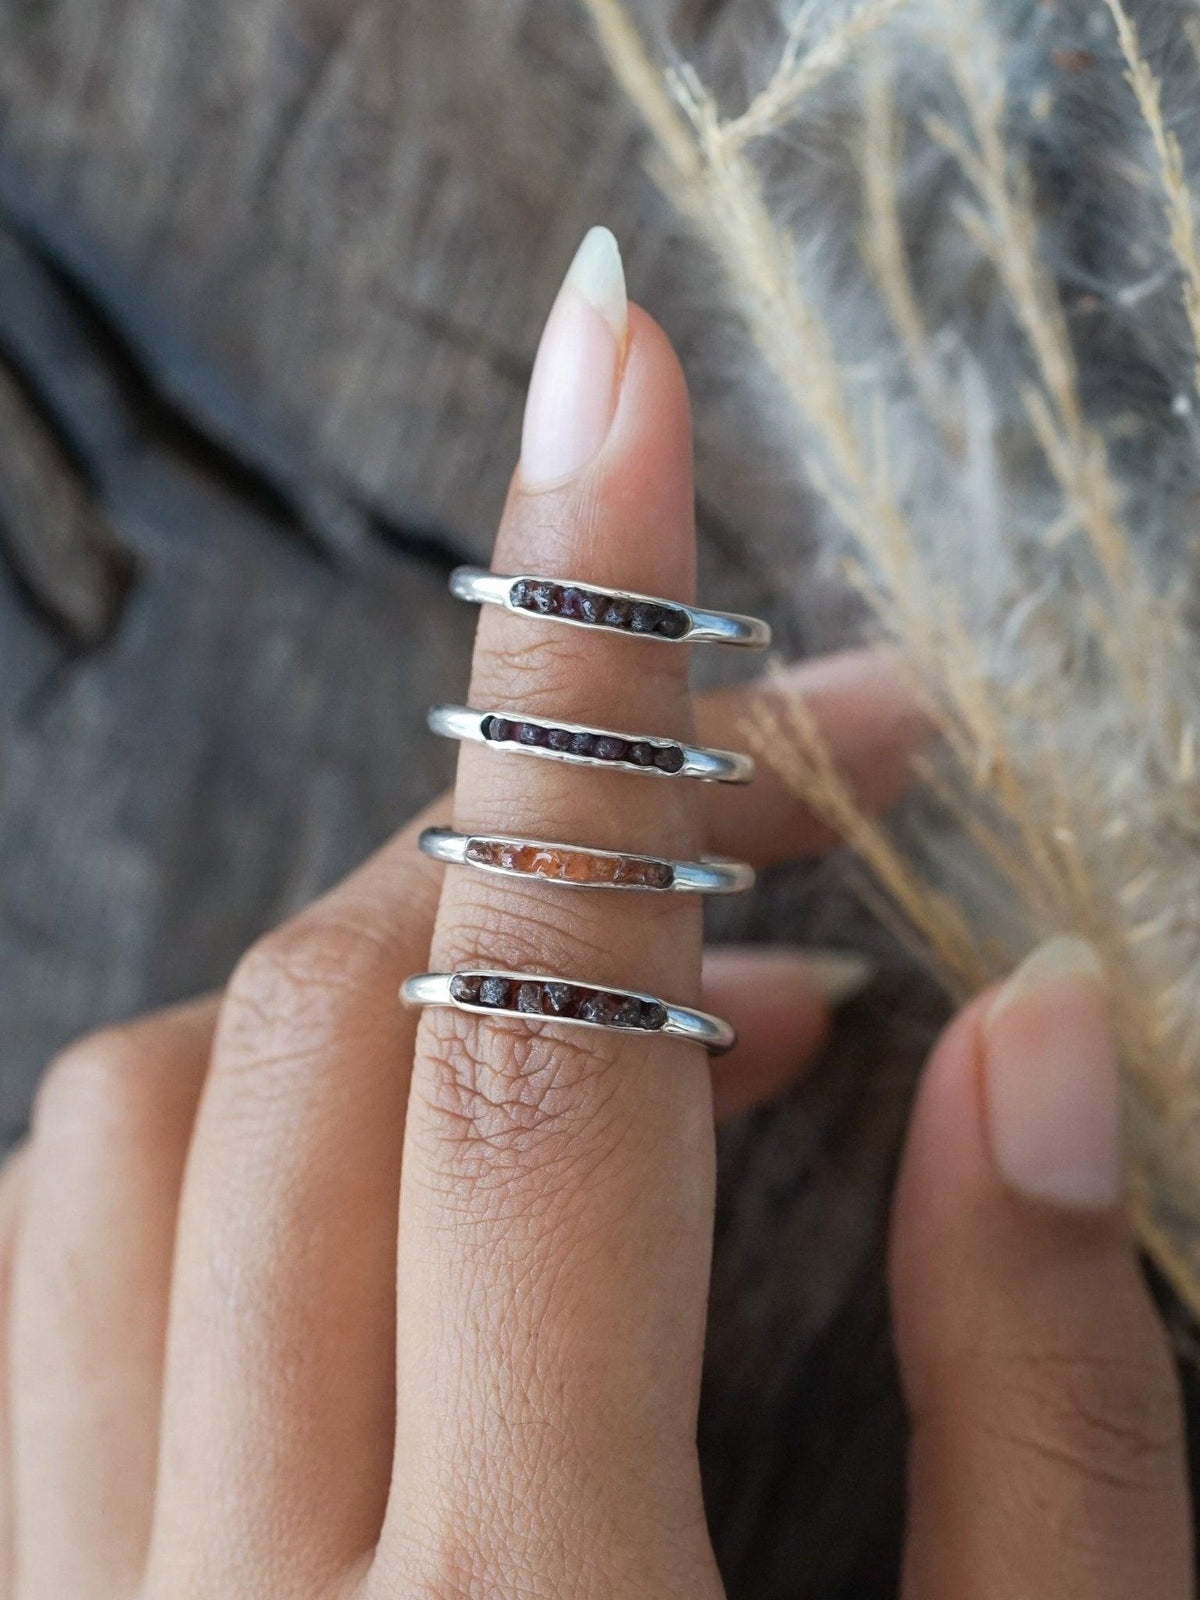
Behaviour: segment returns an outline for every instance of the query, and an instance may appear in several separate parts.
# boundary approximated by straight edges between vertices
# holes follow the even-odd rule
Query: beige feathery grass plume
[[[829,535],[945,736],[927,781],[958,831],[955,849],[908,854],[852,801],[803,706],[764,708],[747,732],[762,757],[836,829],[869,868],[882,896],[954,989],[966,992],[1004,971],[1033,942],[1053,932],[1081,932],[1104,952],[1123,1049],[1132,1207],[1141,1239],[1194,1313],[1200,1313],[1200,693],[1194,641],[1200,610],[1183,528],[1200,497],[1200,258],[1185,142],[1173,121],[1200,79],[1197,52],[1165,51],[1169,84],[1146,39],[1185,39],[1175,0],[1101,0],[1046,8],[1027,0],[807,0],[780,29],[776,58],[747,104],[728,110],[689,65],[657,66],[621,0],[586,0],[608,59],[654,137],[653,171],[714,252],[777,393],[806,478],[826,502]],[[816,130],[833,124],[846,151],[846,183],[818,189],[799,153]]]

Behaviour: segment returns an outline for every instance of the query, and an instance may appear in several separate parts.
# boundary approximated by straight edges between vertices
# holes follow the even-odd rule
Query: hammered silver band
[[[459,833],[445,826],[425,828],[418,841],[421,852],[431,859],[509,877],[542,880],[558,886],[641,892],[722,895],[744,892],[754,886],[755,872],[749,865],[722,858],[707,857],[695,863],[507,835]]]
[[[408,978],[400,989],[400,999],[410,1007],[451,1007],[471,1014],[504,1016],[528,1022],[553,1022],[626,1034],[646,1034],[679,1038],[703,1045],[712,1054],[726,1053],[736,1042],[736,1032],[728,1022],[692,1008],[668,1004],[650,995],[542,975],[481,970],[450,973],[425,973]]]
[[[484,712],[461,706],[437,706],[428,713],[427,726],[438,736],[485,744],[495,749],[592,767],[601,767],[662,777],[687,777],[702,781],[746,784],[754,777],[753,759],[742,754],[693,746],[655,736],[629,734],[562,721],[536,718],[508,711]]]
[[[500,606],[513,613],[584,628],[596,629],[671,643],[712,643],[763,650],[771,644],[771,629],[765,622],[749,616],[708,610],[661,598],[570,579],[495,574],[475,567],[460,567],[451,574],[450,587],[453,596],[472,603]]]

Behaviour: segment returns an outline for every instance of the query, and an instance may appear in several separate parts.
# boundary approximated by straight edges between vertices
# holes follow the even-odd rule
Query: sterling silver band
[[[456,597],[472,603],[498,605],[518,615],[532,615],[551,621],[673,643],[714,643],[761,650],[771,643],[771,630],[765,622],[749,616],[707,610],[651,596],[570,579],[552,579],[520,575],[506,576],[471,567],[460,567],[451,574],[450,589]]]
[[[408,1006],[448,1006],[472,1014],[509,1016],[528,1022],[554,1022],[624,1033],[646,1033],[686,1039],[700,1044],[716,1055],[732,1049],[737,1037],[731,1025],[706,1013],[686,1007],[669,1005],[647,994],[531,974],[472,970],[453,973],[425,973],[408,978],[400,989],[400,999]]]
[[[754,761],[742,754],[697,747],[653,736],[633,735],[561,721],[537,718],[506,711],[484,713],[467,707],[437,706],[428,713],[427,723],[431,731],[440,736],[486,744],[492,748],[592,767],[601,767],[656,776],[688,777],[703,781],[746,784],[754,777]]]
[[[689,862],[511,836],[491,834],[467,835],[445,827],[430,827],[421,833],[418,847],[427,857],[447,864],[466,865],[482,871],[511,877],[540,879],[558,886],[661,893],[665,892],[722,895],[742,892],[754,886],[755,872],[746,864],[722,858],[705,857],[701,862]]]

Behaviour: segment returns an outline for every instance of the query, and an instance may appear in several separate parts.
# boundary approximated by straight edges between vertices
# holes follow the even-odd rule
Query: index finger
[[[428,1009],[419,1031],[403,1166],[400,1227],[397,1452],[387,1535],[412,1581],[430,1581],[430,1550],[485,1588],[512,1589],[515,1574],[532,1571],[546,1590],[573,1592],[582,1558],[594,1574],[619,1553],[647,1579],[667,1579],[664,1530],[685,1528],[690,1581],[708,1561],[695,1465],[694,1436],[712,1222],[714,1165],[710,1080],[702,1050],[677,1039]],[[547,325],[528,404],[523,456],[496,545],[498,571],[568,576],[688,603],[694,580],[690,419],[683,376],[664,336],[645,314],[627,311],[616,243],[596,229],[581,251]],[[699,995],[701,923],[695,896],[567,895],[551,884],[448,872],[432,948],[434,968],[530,972],[644,992],[691,1006]],[[686,742],[692,732],[686,648],[485,610],[480,620],[471,690],[472,706]],[[702,850],[701,787],[691,780],[576,767],[467,744],[460,758],[456,826],[691,859]],[[564,1540],[561,1508],[569,1494],[575,1531]],[[486,1496],[466,1491],[486,1479]]]

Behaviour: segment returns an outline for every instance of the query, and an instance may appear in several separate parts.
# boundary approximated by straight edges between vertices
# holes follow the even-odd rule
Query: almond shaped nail
[[[613,418],[628,329],[628,308],[622,261],[616,239],[608,229],[594,226],[586,235],[565,277],[543,333],[526,402],[521,455],[522,487],[535,490],[570,479],[593,459],[606,440]]]

